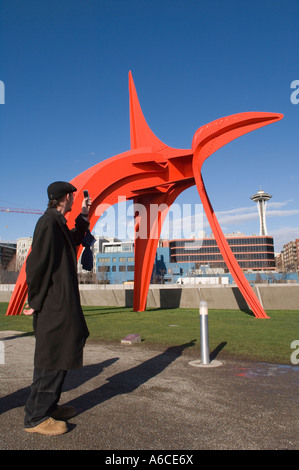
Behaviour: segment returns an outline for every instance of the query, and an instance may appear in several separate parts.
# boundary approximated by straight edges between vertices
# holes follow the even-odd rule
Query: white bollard
[[[210,363],[209,348],[209,343],[208,320],[208,309],[207,302],[205,301],[201,301],[200,304],[199,308],[200,318],[200,333],[201,355],[201,360],[202,364],[206,364],[205,365]]]
[[[200,333],[201,355],[201,360],[189,361],[189,365],[197,367],[202,367],[213,368],[222,365],[222,363],[216,360],[210,361],[209,348],[209,342],[208,319],[208,307],[206,301],[200,301],[199,311],[200,317]]]

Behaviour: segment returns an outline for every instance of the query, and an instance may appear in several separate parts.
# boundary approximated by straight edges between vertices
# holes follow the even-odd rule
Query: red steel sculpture
[[[88,189],[92,202],[90,213],[90,231],[106,209],[119,201],[119,195],[134,202],[135,218],[135,266],[133,311],[145,311],[148,291],[158,243],[163,224],[169,209],[179,194],[187,188],[196,184],[204,209],[221,253],[235,281],[249,306],[257,318],[268,318],[233,254],[221,229],[207,194],[201,174],[201,168],[205,160],[213,153],[224,145],[242,135],[283,118],[283,114],[256,112],[241,113],[219,119],[201,127],[195,132],[191,149],[178,149],[169,147],[157,138],[148,126],[141,109],[131,73],[129,72],[130,124],[131,150],[115,156],[95,165],[74,178],[71,183],[77,187],[72,211],[67,216],[69,227],[73,226],[76,215],[80,212],[84,189]],[[27,296],[27,287],[24,263],[11,298],[6,315],[17,315],[21,313]],[[158,207],[154,217],[150,208],[152,204]],[[80,256],[80,249],[76,255]],[[142,230],[143,236],[139,236]]]

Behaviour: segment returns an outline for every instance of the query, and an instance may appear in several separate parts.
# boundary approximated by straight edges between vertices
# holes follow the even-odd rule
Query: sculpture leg
[[[26,263],[24,263],[19,274],[11,299],[7,310],[6,315],[11,316],[20,314],[24,306],[28,291],[28,287],[26,281],[26,274],[25,269]]]
[[[209,222],[219,248],[224,260],[236,283],[249,306],[257,318],[269,318],[255,295],[250,285],[238,263],[221,229],[205,189],[204,183],[199,169],[194,167],[194,172],[196,184],[199,193]]]
[[[147,296],[158,244],[163,222],[168,212],[169,206],[164,204],[165,198],[160,196],[152,195],[145,197],[139,197],[134,200],[134,209],[136,214],[135,223],[135,230],[134,265],[134,292],[133,311],[145,311]],[[153,208],[158,206],[160,210],[156,213],[156,217],[153,217]]]
[[[146,240],[138,238],[139,239],[135,239],[135,259],[134,286],[134,290],[133,311],[144,311],[146,308],[146,304],[149,286],[153,268],[156,253],[159,239],[150,239]]]
[[[163,223],[173,202],[180,193],[191,184],[188,183],[183,185],[175,187],[171,187],[168,191],[162,194],[152,194],[145,197],[141,196],[134,199],[135,211],[139,212],[135,220],[135,255],[134,292],[133,311],[144,311],[146,307],[146,302],[152,273],[157,249]]]

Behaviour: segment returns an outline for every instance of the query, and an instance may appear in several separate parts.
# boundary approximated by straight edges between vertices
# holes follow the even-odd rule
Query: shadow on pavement
[[[162,353],[129,370],[116,374],[108,379],[107,383],[68,402],[68,404],[72,404],[77,409],[79,414],[117,395],[122,394],[130,393],[141,385],[160,373],[177,358],[180,356],[185,349],[194,345],[194,341],[178,346],[170,347]],[[86,382],[94,378],[103,372],[104,369],[110,366],[120,358],[112,358],[103,362],[85,366],[80,369],[68,372],[65,383],[63,387],[63,393],[79,387]],[[27,386],[1,398],[0,399],[0,414],[19,407],[24,407],[30,392],[30,386]]]
[[[71,382],[68,379],[68,374],[63,388],[63,392],[71,390],[78,387],[87,381],[95,377],[101,373],[104,369],[104,368],[108,367],[118,360],[118,358],[113,358],[97,364],[95,364],[86,366],[79,370],[81,371],[80,375],[76,376],[76,382],[73,386]],[[24,406],[30,393],[30,386],[27,386],[1,398],[0,399],[0,415],[12,409]],[[69,371],[70,377],[74,371]]]
[[[130,393],[135,390],[143,384],[160,373],[182,354],[183,350],[194,345],[194,340],[179,346],[170,347],[162,353],[154,357],[131,369],[116,374],[107,379],[109,381],[103,385],[80,396],[69,402],[66,404],[74,406],[79,414],[80,414],[118,395]],[[78,387],[77,379],[74,375],[73,380],[74,382],[72,388]]]

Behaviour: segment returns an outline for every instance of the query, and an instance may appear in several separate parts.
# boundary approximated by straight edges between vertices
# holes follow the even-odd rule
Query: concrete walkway
[[[0,336],[0,345],[4,346],[4,357],[0,366],[0,450],[88,450],[164,450],[281,449],[298,450],[298,396],[299,366],[284,366],[262,363],[237,362],[222,358],[221,353],[216,357],[222,365],[207,368],[191,366],[189,362],[199,358],[191,356],[187,345],[164,350],[137,345],[108,344],[88,342],[85,351],[85,364],[83,368],[68,373],[61,403],[70,403],[78,409],[78,415],[69,421],[69,433],[51,437],[25,433],[23,429],[24,408],[32,378],[33,367],[34,337],[17,332],[1,331]]]

